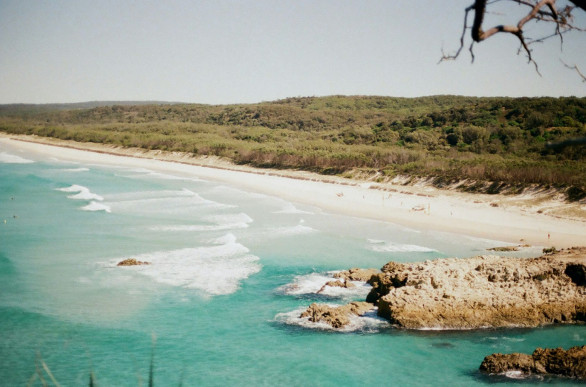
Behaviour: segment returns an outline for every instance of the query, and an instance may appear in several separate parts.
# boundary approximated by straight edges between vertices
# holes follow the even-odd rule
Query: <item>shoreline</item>
[[[435,188],[424,184],[407,185],[357,180],[294,170],[261,169],[234,164],[216,157],[195,157],[181,153],[117,147],[104,144],[83,143],[33,136],[0,134],[0,143],[25,151],[68,161],[137,167],[225,183],[237,188],[278,197],[292,202],[319,208],[327,212],[394,223],[413,228],[449,232],[514,244],[564,248],[581,245],[586,241],[586,205],[578,203],[565,203],[563,199],[544,194],[501,195],[473,194]]]

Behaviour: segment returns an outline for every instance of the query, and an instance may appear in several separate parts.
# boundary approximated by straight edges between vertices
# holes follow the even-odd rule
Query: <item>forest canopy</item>
[[[481,98],[450,96],[407,98],[351,96],[291,98],[277,101],[243,105],[153,104],[132,103],[68,105],[0,105],[0,130],[7,133],[39,135],[83,142],[92,142],[139,148],[186,152],[198,156],[213,155],[227,158],[234,162],[259,167],[293,168],[351,177],[358,172],[389,178],[399,174],[433,178],[439,183],[464,179],[495,182],[511,185],[530,185],[572,187],[582,192],[586,189],[586,153],[584,144],[556,147],[546,146],[586,136],[586,98]]]

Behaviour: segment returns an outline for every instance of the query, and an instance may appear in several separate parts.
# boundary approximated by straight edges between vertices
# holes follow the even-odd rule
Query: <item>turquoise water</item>
[[[71,163],[24,153],[0,144],[0,386],[41,385],[38,374],[49,382],[47,371],[38,371],[44,362],[61,386],[87,385],[92,371],[99,386],[134,386],[147,384],[151,352],[154,347],[154,385],[332,386],[337,385],[444,385],[457,386],[536,383],[537,379],[490,378],[476,371],[484,356],[496,352],[530,352],[536,347],[569,347],[586,343],[586,328],[580,325],[518,330],[485,330],[458,332],[408,331],[393,328],[374,316],[356,319],[348,330],[337,332],[298,319],[299,311],[315,301],[337,304],[364,297],[366,287],[315,294],[333,271],[356,267],[380,267],[389,260],[408,262],[451,256],[464,257],[480,254],[500,243],[451,234],[409,229],[397,225],[324,213],[320,210],[209,181],[162,174],[147,170]],[[152,262],[149,266],[118,268],[116,262],[131,257]],[[564,385],[576,382],[552,378],[544,380],[552,385]],[[524,256],[538,255],[539,247],[522,252]]]

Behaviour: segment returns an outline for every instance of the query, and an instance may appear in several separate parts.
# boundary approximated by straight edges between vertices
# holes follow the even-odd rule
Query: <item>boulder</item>
[[[537,348],[532,355],[518,353],[508,354],[502,354],[498,353],[486,357],[480,366],[480,370],[492,374],[502,374],[509,371],[520,371],[525,374],[546,374],[570,377],[581,379],[586,379],[586,346],[578,346],[568,349],[567,351],[561,348],[553,349],[547,349]]]
[[[151,263],[149,262],[136,260],[135,258],[128,258],[118,263],[117,266],[131,266],[144,265],[148,265]]]
[[[348,281],[359,281],[366,282],[374,275],[379,273],[379,269],[365,269],[353,268],[348,270],[335,273],[334,278],[342,279]]]
[[[351,302],[349,304],[337,307],[314,303],[309,306],[310,307],[299,316],[303,319],[308,317],[311,322],[324,322],[336,329],[342,328],[350,323],[350,318],[353,316],[361,316],[375,307],[371,304],[366,302]]]

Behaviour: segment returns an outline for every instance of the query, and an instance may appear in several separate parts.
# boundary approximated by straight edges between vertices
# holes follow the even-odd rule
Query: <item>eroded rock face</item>
[[[346,305],[336,307],[332,307],[327,305],[314,303],[309,306],[310,307],[299,316],[303,318],[309,317],[309,320],[313,322],[324,322],[337,329],[349,324],[351,316],[361,316],[374,308],[373,304],[365,302],[352,302]]]
[[[407,328],[467,329],[489,327],[532,327],[554,323],[586,321],[586,287],[576,284],[581,282],[580,275],[586,256],[586,249],[562,250],[563,259],[557,259],[555,254],[533,259],[508,258],[495,256],[483,256],[467,259],[441,259],[415,264],[405,264],[389,263],[382,268],[382,273],[372,277],[369,282],[374,287],[366,300],[378,304],[378,314],[396,325]]]
[[[572,347],[566,351],[561,348],[553,349],[547,349],[537,348],[532,355],[516,353],[510,354],[494,354],[486,357],[480,366],[480,370],[493,374],[500,374],[510,371],[520,371],[526,374],[547,374],[558,375],[582,379],[586,379],[586,346],[580,347]]]
[[[130,259],[126,259],[118,263],[117,266],[130,266],[145,265],[149,265],[150,263],[151,262],[141,261],[137,260],[133,258],[128,258]]]

